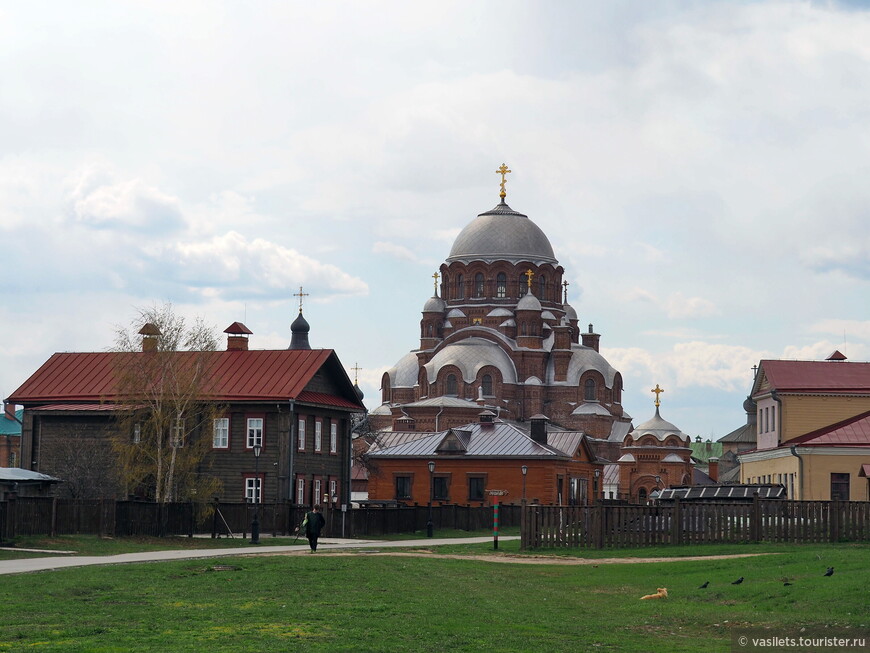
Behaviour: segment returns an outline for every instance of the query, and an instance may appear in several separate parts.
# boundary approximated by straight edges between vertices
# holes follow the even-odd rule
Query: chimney
[[[588,326],[588,332],[582,334],[582,345],[591,348],[598,353],[599,349],[600,334],[594,333],[593,326],[590,322]]]
[[[718,483],[719,479],[719,458],[715,457],[711,457],[708,461],[708,475],[713,481]]]
[[[395,421],[396,423],[396,430],[403,431],[414,431],[416,424],[416,420],[410,416],[404,415]]]
[[[146,323],[140,330],[138,333],[142,336],[142,352],[153,352],[158,350],[159,338],[162,335],[158,327],[152,323]]]
[[[495,413],[489,410],[484,410],[479,413],[479,422],[482,428],[492,428],[494,423]]]
[[[234,322],[223,332],[228,334],[227,345],[227,351],[247,351],[249,347],[248,336],[253,333],[243,324],[239,322]]]
[[[17,421],[16,419],[15,410],[16,406],[14,403],[4,402],[4,415],[6,419]]]
[[[546,424],[549,420],[545,415],[537,414],[530,417],[531,429],[531,438],[537,443],[545,445],[547,444],[547,439]]]

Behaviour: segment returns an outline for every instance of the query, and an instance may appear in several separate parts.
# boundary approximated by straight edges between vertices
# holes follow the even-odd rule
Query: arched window
[[[428,335],[430,338],[433,337],[433,326],[434,325],[430,324],[428,326]]]
[[[481,381],[482,394],[485,396],[493,396],[493,387],[492,376],[488,374],[484,374]]]
[[[546,278],[542,275],[538,277],[539,285],[539,291],[538,296],[541,301],[547,300],[546,293]]]
[[[446,390],[445,394],[448,395],[454,396],[458,395],[457,380],[455,374],[448,374],[446,378]]]
[[[647,492],[645,488],[641,488],[638,493],[638,499],[639,503],[644,504],[647,502]]]
[[[484,296],[484,275],[481,273],[476,273],[474,280],[474,297],[478,298]]]
[[[621,403],[622,385],[621,379],[618,375],[614,383],[613,397],[614,403]]]
[[[464,279],[462,274],[458,274],[456,280],[456,296],[455,294],[456,299],[464,299]]]
[[[521,331],[521,335],[523,335],[523,336],[527,335],[527,324],[526,322],[522,322]]]
[[[584,388],[584,401],[593,401],[597,399],[597,394],[596,383],[594,379],[589,378],[585,381]]]
[[[506,281],[506,276],[504,273],[500,273],[497,275],[496,288],[496,298],[504,298],[507,296]]]
[[[449,294],[449,283],[447,273],[443,273],[441,281],[442,286],[442,299],[446,300],[450,298],[448,296]]]

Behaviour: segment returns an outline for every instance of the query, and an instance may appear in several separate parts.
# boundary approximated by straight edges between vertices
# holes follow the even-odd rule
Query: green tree
[[[118,394],[118,431],[113,440],[113,448],[118,457],[120,476],[128,492],[144,491],[159,503],[210,497],[220,492],[220,480],[207,472],[207,456],[211,449],[213,423],[222,408],[212,399],[213,369],[218,341],[215,328],[206,326],[199,317],[190,327],[183,317],[175,313],[170,302],[140,309],[129,327],[117,326],[114,350],[118,352],[116,370]]]

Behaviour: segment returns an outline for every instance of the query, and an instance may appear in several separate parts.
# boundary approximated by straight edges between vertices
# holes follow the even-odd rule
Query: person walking
[[[325,525],[325,519],[321,512],[321,507],[319,504],[314,506],[312,511],[307,514],[305,520],[305,531],[312,553],[316,552],[319,537],[322,529]]]

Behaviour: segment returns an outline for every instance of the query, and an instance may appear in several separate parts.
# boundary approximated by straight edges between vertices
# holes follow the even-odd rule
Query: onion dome
[[[423,309],[424,313],[428,312],[432,312],[443,313],[446,309],[446,304],[443,299],[437,296],[431,296],[426,302]]]
[[[542,309],[542,305],[535,295],[531,292],[527,292],[519,301],[516,308],[517,311],[527,310],[528,311],[536,311],[540,312]]]
[[[566,313],[566,317],[570,320],[578,320],[578,316],[576,310],[567,302],[563,304],[563,309]]]
[[[311,349],[308,336],[310,329],[310,325],[304,317],[301,311],[291,325],[291,331],[292,335],[289,349]]]
[[[463,229],[457,237],[446,260],[448,263],[456,261],[460,262],[504,260],[514,262],[532,262],[538,265],[544,263],[558,264],[549,240],[542,230],[525,215],[515,211],[503,201],[489,211],[480,214]]]

